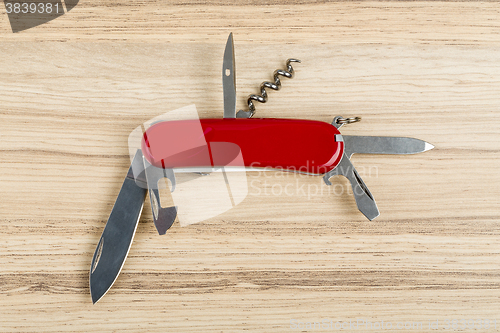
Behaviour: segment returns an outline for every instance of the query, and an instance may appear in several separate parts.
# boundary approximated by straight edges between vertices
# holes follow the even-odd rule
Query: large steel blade
[[[138,223],[143,207],[144,202],[147,191],[146,186],[141,187],[136,184],[131,165],[110,215],[93,257],[90,272],[90,290],[93,303],[96,303],[111,287],[118,276],[122,268],[129,251]],[[136,163],[142,163],[142,152],[138,150],[134,158],[133,165]]]

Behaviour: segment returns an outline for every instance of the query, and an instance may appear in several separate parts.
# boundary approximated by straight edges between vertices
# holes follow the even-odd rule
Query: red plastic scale
[[[271,168],[314,174],[323,174],[335,168],[341,160],[344,149],[344,144],[337,129],[329,123],[309,120],[277,119],[203,119],[201,120],[190,120],[168,121],[157,123],[146,130],[142,143],[142,151],[147,160],[156,167],[165,168],[226,167],[248,167]]]

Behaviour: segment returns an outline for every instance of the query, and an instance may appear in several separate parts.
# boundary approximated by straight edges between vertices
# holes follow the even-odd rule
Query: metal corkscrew
[[[288,59],[286,62],[286,70],[278,69],[273,72],[274,82],[264,81],[260,86],[261,95],[252,94],[248,96],[247,102],[249,110],[247,111],[241,110],[237,112],[236,117],[239,118],[251,118],[255,113],[255,106],[254,101],[257,101],[261,103],[266,103],[268,98],[266,87],[275,90],[280,90],[281,86],[281,82],[279,76],[281,76],[292,79],[294,75],[294,70],[291,64],[293,62],[301,63],[301,61],[297,59]]]

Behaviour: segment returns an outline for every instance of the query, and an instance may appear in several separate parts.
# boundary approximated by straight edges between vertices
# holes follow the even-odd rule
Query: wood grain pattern
[[[442,330],[446,319],[496,319],[500,328],[500,242],[499,215],[500,191],[499,156],[500,122],[500,4],[493,2],[361,2],[283,1],[279,2],[163,1],[130,2],[82,0],[71,12],[47,24],[12,35],[6,15],[1,19],[0,121],[0,332],[150,331],[171,332],[294,331],[289,321],[356,320],[425,323],[411,331],[428,331],[428,320],[438,320]],[[300,58],[295,79],[284,81],[281,92],[271,92],[267,105],[257,105],[258,116],[313,119],[329,122],[337,115],[364,117],[362,122],[342,129],[343,134],[410,136],[430,141],[437,148],[424,154],[409,156],[354,156],[353,160],[377,201],[382,215],[370,223],[357,211],[346,179],[335,179],[334,190],[321,184],[321,178],[271,172],[249,174],[250,194],[239,206],[217,217],[182,229],[177,223],[161,238],[156,233],[147,201],[129,257],[115,285],[99,303],[92,305],[89,293],[88,272],[92,255],[129,165],[127,134],[141,123],[167,111],[194,103],[202,117],[222,117],[222,88],[220,74],[224,44],[230,30],[235,34],[238,106],[243,109],[246,95],[257,91],[258,85],[289,57]],[[289,184],[290,195],[276,192]]]

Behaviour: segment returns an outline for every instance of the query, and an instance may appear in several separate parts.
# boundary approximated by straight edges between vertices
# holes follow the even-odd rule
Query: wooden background
[[[330,331],[335,327],[307,329],[306,322],[363,320],[393,324],[423,322],[422,331],[428,331],[428,322],[439,320],[439,330],[444,331],[446,320],[475,319],[474,330],[484,331],[484,319],[497,320],[500,330],[500,176],[499,172],[500,106],[500,3],[490,2],[422,2],[236,1],[81,1],[70,13],[39,27],[12,34],[6,14],[1,14],[0,35],[0,332],[140,331],[163,332],[299,331],[298,322],[305,331]],[[235,38],[238,108],[244,108],[246,95],[257,92],[259,84],[289,57],[299,58],[294,79],[284,81],[281,92],[271,92],[268,104],[257,106],[258,116],[314,119],[329,122],[337,115],[364,117],[362,122],[343,128],[343,134],[405,136],[421,138],[437,146],[431,152],[410,156],[355,156],[353,160],[378,203],[382,215],[370,223],[357,211],[353,197],[346,193],[320,195],[300,191],[302,184],[312,189],[321,184],[321,178],[275,173],[249,174],[249,180],[268,195],[251,193],[238,207],[202,223],[181,228],[177,222],[165,236],[156,235],[148,200],[127,261],[115,285],[99,303],[92,305],[87,281],[91,258],[129,165],[127,136],[137,125],[162,113],[194,103],[202,117],[222,117],[221,61],[226,40],[231,30]],[[272,189],[291,184],[295,195],[272,194]],[[348,188],[347,180],[335,179],[336,189]],[[376,329],[360,326],[358,332]]]

